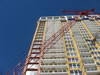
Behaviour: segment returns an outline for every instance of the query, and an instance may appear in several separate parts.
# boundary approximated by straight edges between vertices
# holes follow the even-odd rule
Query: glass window
[[[74,53],[67,53],[68,56],[76,56],[78,54]]]
[[[65,41],[65,43],[74,43],[71,41]]]
[[[67,51],[75,51],[75,48],[67,48]]]
[[[89,46],[92,47],[90,46],[95,46],[95,44],[91,43],[87,45]]]
[[[66,47],[74,47],[74,45],[72,44],[67,44]]]
[[[100,57],[93,57],[98,61],[100,61]]]
[[[66,40],[72,40],[72,38],[70,37],[68,38],[63,38]]]
[[[34,45],[33,48],[40,48],[41,45]]]
[[[100,62],[97,62],[97,64],[100,68]]]
[[[71,62],[78,62],[78,58],[68,58],[68,61]]]
[[[80,68],[80,64],[78,63],[72,63],[74,64],[69,64],[69,67],[72,68]]]
[[[98,50],[98,48],[96,47],[91,47],[90,50]]]
[[[63,36],[67,37],[71,37],[71,35],[70,34],[66,34]]]
[[[78,70],[72,70],[70,71],[71,75],[82,75],[82,71]]]

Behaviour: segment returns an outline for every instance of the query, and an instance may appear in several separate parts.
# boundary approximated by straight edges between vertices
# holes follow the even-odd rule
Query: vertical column
[[[37,72],[38,71],[39,71],[40,58],[42,57],[40,57],[41,51],[40,51],[42,43],[44,36],[45,25],[45,21],[39,21],[38,24],[38,26],[37,26],[35,34],[30,48],[27,58],[25,65],[27,66],[24,67],[23,74],[23,75],[36,74]]]
[[[95,48],[95,47],[99,50],[95,51],[95,50],[90,51],[92,55],[95,62],[96,62],[96,66],[97,66],[98,70],[100,70],[100,67],[97,63],[100,62],[100,56],[99,51],[100,53],[100,48],[99,44],[95,41],[90,43],[94,46],[89,45],[91,44],[86,45],[91,49],[91,48]],[[94,37],[95,38],[92,34],[88,28],[85,24],[83,20],[82,23],[84,27],[88,33],[91,38],[89,39],[93,41]],[[94,44],[93,45],[93,43],[94,43]]]
[[[63,34],[64,36],[62,38],[64,42],[64,50],[66,58],[66,66],[68,71],[68,75],[70,75],[70,70],[69,66],[68,57],[66,49],[66,46],[65,39],[64,39],[66,35],[65,31]],[[62,24],[61,28],[62,27],[66,24],[67,25],[66,21],[63,22],[62,20],[61,24],[62,22],[61,26]]]
[[[71,40],[72,41],[72,43],[68,43],[66,44],[66,48],[67,48],[67,55],[68,55],[69,67],[70,68],[70,74],[79,74],[79,75],[82,75],[84,73],[84,75],[85,75],[85,71],[82,72],[82,67],[83,65],[82,65],[81,58],[80,59],[79,52],[78,52],[78,49],[74,38],[74,36],[72,32],[72,29],[74,26],[69,30],[70,37],[66,38],[67,40]],[[68,49],[70,50],[68,51]],[[72,49],[72,50],[71,50]],[[84,67],[83,67],[84,68]],[[83,70],[84,70],[84,69]]]
[[[90,32],[94,37],[99,45],[100,45],[100,25],[97,24],[96,21],[92,20],[93,21],[89,20],[84,20],[84,22],[86,26],[89,30]]]
[[[79,50],[77,46],[77,44],[74,36],[75,34],[74,35],[71,28],[70,31],[70,32],[72,36],[72,41],[73,39],[74,46],[76,50],[77,55],[79,60],[80,65],[80,69],[78,70],[82,70],[82,74],[85,75],[86,75],[85,68],[84,67],[84,63],[83,65],[82,61]]]
[[[83,64],[82,65],[81,59],[79,55],[78,49],[76,43],[71,29],[69,27],[70,30],[68,32],[64,32],[64,38],[63,36],[64,44],[65,48],[64,46],[65,50],[66,62],[67,65],[68,75],[77,74],[78,75],[82,75],[82,74],[86,75]],[[64,22],[61,23],[63,24],[66,22],[62,23]]]
[[[65,59],[64,50],[63,40],[59,38],[63,37],[62,36],[62,33],[59,37],[58,35],[61,33],[58,31],[61,27],[60,25],[60,21],[58,20],[48,20],[46,25],[46,29],[45,42],[47,43],[48,41],[48,43],[54,39],[56,39],[51,43],[49,43],[51,44],[47,46],[45,50],[46,52],[41,60],[40,71],[40,75],[57,75],[55,74],[60,75],[66,75],[67,74],[66,63]],[[57,33],[56,34],[56,35],[53,34]],[[50,39],[49,40],[49,41],[46,40]],[[52,45],[54,46],[51,46]]]
[[[41,49],[40,51],[42,52],[40,54],[40,58],[41,56],[38,68],[37,75],[39,75],[40,71],[40,67],[42,58],[42,54],[43,52],[41,50],[42,50],[43,48],[43,43],[45,39],[46,29],[46,28],[47,20],[44,27],[43,36],[43,37],[41,45]]]
[[[87,29],[84,23],[83,22],[82,20],[81,22],[77,22],[79,23],[77,24],[79,32],[81,35],[79,35],[83,38],[80,40],[83,40],[85,44],[84,44],[81,46],[80,47],[84,48],[81,50],[80,48],[80,53],[82,60],[83,63],[86,71],[87,73],[87,75],[92,73],[93,71],[94,75],[98,74],[99,70],[98,72],[99,69],[97,65],[93,54],[92,55],[92,51],[97,50],[98,50],[96,46],[95,45],[91,43],[92,42],[87,40],[87,39],[92,40],[92,36],[91,35]]]

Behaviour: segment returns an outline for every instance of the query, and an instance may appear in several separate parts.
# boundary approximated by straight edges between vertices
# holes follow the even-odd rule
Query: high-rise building
[[[40,17],[40,20],[39,18],[36,30],[28,55],[29,56],[26,62],[27,66],[24,67],[24,69],[23,73],[26,75],[100,75],[100,19],[99,21],[100,16],[96,15],[90,15],[91,17],[89,18],[85,16],[81,17],[76,15],[72,16],[72,15],[70,16],[54,16]],[[62,33],[59,37],[59,39],[55,38],[55,40],[53,40],[58,42],[53,44],[55,46],[50,47],[49,45],[46,47],[47,51],[44,49],[45,50],[41,52],[42,43],[47,40],[48,40],[48,41],[44,43],[50,42],[49,39],[53,39],[50,37],[65,25],[68,26],[68,22],[74,22],[74,17],[78,16],[77,17],[79,18],[77,20],[74,24],[68,31],[63,31],[63,36]],[[44,44],[43,44],[44,46],[46,45]],[[37,60],[39,60],[40,58],[40,61]],[[41,55],[41,58],[40,57]]]

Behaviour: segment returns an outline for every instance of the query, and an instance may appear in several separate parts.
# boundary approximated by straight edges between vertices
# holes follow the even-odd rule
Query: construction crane
[[[40,62],[40,60],[47,51],[48,53],[48,49],[49,51],[57,42],[58,41],[60,40],[63,35],[64,37],[64,32],[67,32],[72,28],[73,24],[74,26],[78,19],[77,17],[76,17],[75,16],[74,20],[67,22],[67,24],[66,24],[61,28],[53,35],[47,40],[45,42],[44,40],[40,48],[40,52],[38,53],[43,54],[39,57],[36,57],[39,55],[37,54],[33,57],[31,58],[35,59],[33,58],[37,58],[39,59],[34,62],[34,63],[38,63],[39,60]],[[29,58],[30,58],[30,55],[28,56],[16,66],[10,71],[6,73],[8,74],[5,75],[10,75],[13,71],[14,73],[14,75],[17,75],[26,65],[27,67],[27,63],[24,62]],[[80,15],[80,17],[84,16],[88,16],[90,14],[95,14],[94,9],[93,7],[92,9],[90,9],[83,11],[75,11],[67,10],[63,10],[64,13],[69,13],[73,14]],[[30,68],[34,65],[33,63],[32,65]],[[24,75],[25,75],[25,73],[21,74]],[[31,61],[33,60],[29,60],[29,62]],[[33,70],[36,71],[36,69]],[[49,45],[49,49],[48,47]]]
[[[100,15],[100,13],[95,13],[95,8],[91,8],[93,9],[90,9],[82,11],[70,10],[65,10],[61,11],[64,13],[68,13],[71,14],[80,15],[80,17],[85,16],[89,17],[89,15]],[[93,40],[85,39],[87,41],[91,42],[91,44],[95,45],[96,39],[97,36],[95,36]],[[76,18],[77,18],[77,17],[76,16]]]
[[[61,11],[64,13],[68,13],[71,14],[80,15],[80,17],[84,16],[93,15],[100,15],[99,13],[96,13],[94,12],[95,8],[91,8],[93,9],[90,9],[82,11],[70,10],[65,10]]]

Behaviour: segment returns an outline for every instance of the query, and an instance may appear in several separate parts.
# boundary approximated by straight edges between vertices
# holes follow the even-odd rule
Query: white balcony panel
[[[50,72],[52,73],[48,72],[42,73],[44,72],[40,73],[40,75],[68,75],[68,73],[66,72]]]

